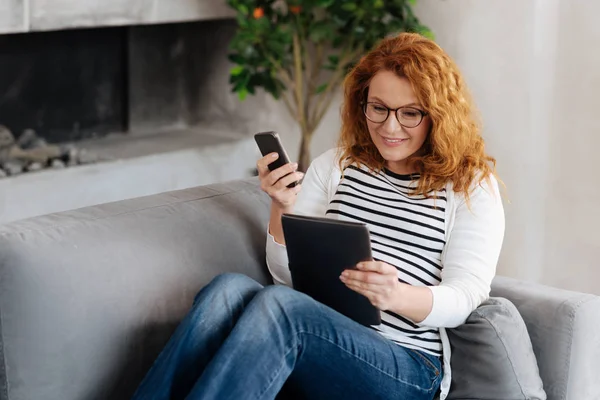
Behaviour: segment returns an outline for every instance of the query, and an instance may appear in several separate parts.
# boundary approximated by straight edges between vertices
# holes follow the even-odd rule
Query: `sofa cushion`
[[[451,362],[452,374],[452,383],[448,399],[515,400],[545,400],[546,396],[540,376],[536,359],[525,323],[515,306],[509,300],[502,298],[490,298],[474,311],[463,325],[456,328],[447,330],[452,350]]]

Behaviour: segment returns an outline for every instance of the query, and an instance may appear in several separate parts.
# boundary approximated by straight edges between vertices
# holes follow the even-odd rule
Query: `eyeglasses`
[[[364,103],[363,110],[366,118],[372,122],[377,123],[383,123],[388,119],[390,112],[394,112],[398,121],[403,127],[410,128],[417,127],[422,121],[424,117],[428,115],[428,113],[413,107],[401,107],[394,109],[389,108],[379,103],[371,102]]]

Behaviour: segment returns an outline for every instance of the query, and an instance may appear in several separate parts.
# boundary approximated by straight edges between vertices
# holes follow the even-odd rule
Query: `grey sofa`
[[[217,274],[224,272],[241,272],[266,284],[270,281],[264,263],[265,232],[270,200],[259,189],[255,178],[107,204],[15,222],[0,227],[0,400],[38,400],[128,399],[189,307],[196,292]],[[600,358],[600,327],[596,297],[498,277],[494,282],[493,295],[507,297],[517,306],[526,321],[549,400],[600,400],[597,365]]]

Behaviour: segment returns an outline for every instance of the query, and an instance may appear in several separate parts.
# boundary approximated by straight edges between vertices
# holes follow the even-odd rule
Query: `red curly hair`
[[[495,174],[496,160],[486,154],[479,126],[474,116],[474,108],[463,79],[455,63],[435,42],[415,33],[402,33],[396,36],[382,40],[376,48],[361,58],[357,65],[347,75],[344,82],[344,102],[342,108],[342,126],[339,141],[341,170],[351,164],[365,165],[373,171],[381,171],[385,161],[371,139],[362,107],[367,95],[371,79],[379,71],[389,71],[408,79],[419,101],[432,120],[432,126],[420,156],[410,156],[420,175],[414,194],[427,196],[433,190],[440,190],[451,180],[456,193],[464,193],[468,201],[470,187]]]

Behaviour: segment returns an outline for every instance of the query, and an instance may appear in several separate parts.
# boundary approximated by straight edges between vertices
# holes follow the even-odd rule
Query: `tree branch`
[[[335,96],[335,92],[331,91],[328,96],[321,111],[320,110],[313,119],[311,123],[311,126],[313,130],[315,130],[321,122],[323,118],[330,106]],[[340,85],[335,85],[336,88]],[[317,113],[316,109],[314,113]]]
[[[297,114],[294,110],[289,99],[288,98],[285,92],[283,92],[281,97],[282,97],[284,103],[289,113],[294,119],[295,121],[297,118]]]
[[[266,57],[276,68],[276,72],[279,78],[282,79],[287,89],[292,90],[294,89],[294,83],[291,77],[286,69],[284,68],[270,56],[265,52]],[[293,118],[297,121],[297,114],[294,110],[290,101],[287,96],[285,89],[281,96],[288,111]]]
[[[291,88],[293,88],[294,83],[290,75],[286,69],[281,66],[281,64],[274,59],[269,55],[268,55],[265,50],[265,56],[269,62],[273,64],[276,68],[276,70],[281,79]]]
[[[292,78],[287,69],[282,66],[281,63],[276,60],[271,56],[270,56],[268,52],[261,42],[261,45],[265,58],[276,68],[276,72],[278,75],[290,89],[293,89],[294,85]]]
[[[304,59],[305,82],[310,82],[307,88],[307,92],[303,99],[304,115],[307,122],[309,121],[310,115],[310,109],[311,97],[313,94],[313,90],[310,85],[312,78],[313,73],[312,68],[312,63],[307,41],[303,39],[302,43]]]
[[[314,74],[311,78],[315,81],[315,85],[316,85],[316,81],[319,75],[321,70],[324,52],[324,48],[323,43],[319,43],[316,47],[316,50],[317,54],[315,59],[314,68],[313,67]]]
[[[297,27],[299,34],[299,43],[301,47],[304,60],[303,59],[304,71],[305,75],[304,78],[304,82],[309,82],[312,74],[311,67],[311,56],[309,50],[308,42],[306,33],[299,17],[297,14],[295,17]],[[305,102],[305,116],[309,112],[306,110],[307,102]],[[310,96],[310,90],[306,97]]]
[[[304,95],[304,83],[309,81],[310,61],[310,57],[306,40],[307,36],[299,14],[295,14],[296,33],[293,36],[293,44],[295,71],[294,75],[295,75],[296,100],[298,115],[298,121],[304,130],[306,127],[309,110],[308,109],[310,92]]]
[[[314,129],[318,126],[331,103],[333,96],[333,90],[339,86],[344,77],[346,70],[346,65],[354,59],[360,52],[356,50],[350,50],[342,56],[338,63],[337,67],[329,81],[325,90],[321,95],[312,113],[313,118],[310,122],[310,126]]]
[[[316,47],[316,56],[313,63],[311,68],[311,72],[309,80],[308,91],[310,97],[315,95],[316,86],[318,77],[319,77],[322,65],[323,53],[324,48],[322,43],[319,43]]]
[[[296,98],[298,121],[301,126],[303,132],[306,131],[306,121],[304,113],[303,100],[303,84],[302,80],[303,76],[302,70],[301,45],[299,37],[297,33],[294,33],[293,38],[293,50],[295,70],[295,86],[294,86]]]

